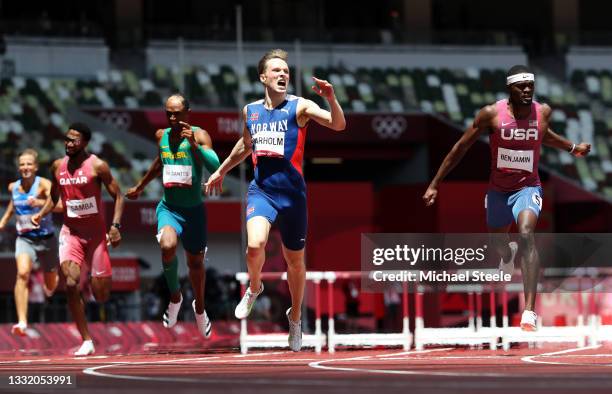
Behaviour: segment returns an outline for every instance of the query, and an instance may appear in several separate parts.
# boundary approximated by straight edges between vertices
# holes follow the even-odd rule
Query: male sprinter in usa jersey
[[[248,316],[257,297],[263,290],[261,272],[265,259],[265,247],[272,224],[278,220],[283,246],[283,254],[288,266],[287,273],[292,305],[287,312],[289,323],[289,346],[294,351],[301,350],[301,308],[305,283],[304,251],[307,226],[306,193],[302,169],[303,156],[307,125],[310,120],[337,131],[344,130],[346,123],[342,109],[336,99],[332,85],[328,82],[314,78],[313,90],[328,101],[331,111],[323,110],[313,101],[287,94],[290,77],[286,51],[278,49],[267,52],[260,60],[258,66],[259,78],[265,89],[265,98],[246,105],[242,111],[245,122],[242,136],[233,149],[230,155],[212,175],[206,185],[206,192],[222,191],[222,181],[227,172],[251,154],[255,168],[255,176],[249,187],[247,198],[247,233],[248,237],[247,260],[250,284],[235,311],[236,318],[243,319]]]
[[[522,315],[521,328],[526,331],[536,331],[537,314],[534,312],[540,264],[535,244],[534,232],[542,205],[542,190],[538,172],[538,163],[542,144],[564,150],[579,158],[590,152],[590,145],[586,143],[575,144],[553,132],[548,126],[552,110],[548,105],[533,101],[535,76],[526,66],[518,65],[512,67],[507,74],[507,86],[509,93],[509,98],[484,107],[478,113],[473,123],[466,131],[445,158],[423,197],[427,206],[433,205],[436,197],[438,185],[463,157],[471,145],[484,133],[489,134],[491,153],[491,176],[485,202],[487,213],[487,224],[491,233],[508,233],[513,220],[517,223],[519,234],[519,243],[509,241],[509,236],[496,247],[502,258],[499,269],[506,273],[513,273],[515,255],[520,251],[525,300],[525,310]]]

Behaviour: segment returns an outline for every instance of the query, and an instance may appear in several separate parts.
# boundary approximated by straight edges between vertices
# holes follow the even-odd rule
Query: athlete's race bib
[[[520,170],[529,172],[533,172],[533,150],[512,150],[499,147],[497,155],[497,169],[509,169]]]
[[[16,218],[16,229],[19,234],[31,231],[37,228],[34,225],[31,221],[31,219],[32,215],[17,215]]]
[[[71,218],[76,218],[83,217],[99,213],[98,210],[97,203],[95,197],[85,198],[87,199],[75,200],[66,200],[66,208],[67,216]]]
[[[164,187],[190,187],[192,184],[192,165],[180,165],[164,164],[163,169],[163,183]]]
[[[260,131],[252,137],[253,145],[256,155],[261,156],[284,157],[285,132],[264,131]]]

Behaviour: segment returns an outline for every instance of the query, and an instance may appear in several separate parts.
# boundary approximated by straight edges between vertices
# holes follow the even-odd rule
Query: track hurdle
[[[508,311],[508,293],[519,293],[521,298],[523,291],[523,285],[517,283],[505,284],[502,293],[502,298],[503,328],[501,337],[503,350],[509,350],[510,344],[518,342],[534,344],[549,342],[565,342],[576,343],[576,347],[584,347],[592,327],[584,325],[584,315],[583,294],[580,288],[573,296],[576,298],[579,314],[576,326],[564,326],[560,327],[548,326],[543,326],[540,316],[537,322],[537,331],[528,332],[522,331],[520,327],[513,327],[509,326]],[[536,311],[540,309],[538,307],[540,298],[538,296],[536,303]],[[542,286],[538,286],[538,292],[542,292]],[[589,318],[590,321],[594,321],[594,318]]]
[[[468,345],[472,346],[488,344],[490,349],[496,349],[498,339],[500,332],[496,325],[495,306],[495,293],[490,290],[489,297],[489,301],[491,310],[490,327],[484,327],[482,317],[482,298],[485,288],[483,285],[476,284],[472,285],[447,285],[444,291],[454,293],[468,293],[468,327],[426,327],[424,320],[424,306],[423,302],[424,294],[428,288],[424,285],[417,285],[415,304],[415,320],[414,341],[416,350],[421,350],[427,345]]]
[[[324,273],[324,278],[327,282],[328,286],[328,310],[329,314],[328,321],[328,351],[334,354],[336,346],[364,347],[362,346],[402,346],[404,350],[409,350],[412,344],[412,336],[409,330],[408,303],[408,287],[406,282],[402,282],[402,331],[399,333],[352,333],[344,334],[335,332],[334,311],[334,283],[339,279],[361,279],[363,275],[368,275],[360,271],[341,271],[335,272],[332,271]]]
[[[288,348],[288,333],[252,334],[248,334],[247,323],[247,318],[240,321],[240,349],[242,354],[247,354],[250,348]],[[318,272],[314,271],[306,273],[306,283],[312,282],[314,286],[315,296],[315,330],[314,334],[303,334],[302,341],[302,346],[308,348],[313,348],[319,354],[326,341],[326,337],[321,328],[321,309],[320,284],[323,277],[323,272]],[[282,280],[286,280],[287,276],[286,272],[266,272],[261,274],[262,281]],[[245,272],[238,272],[235,277],[241,283],[241,294],[244,294],[249,280],[249,275]]]

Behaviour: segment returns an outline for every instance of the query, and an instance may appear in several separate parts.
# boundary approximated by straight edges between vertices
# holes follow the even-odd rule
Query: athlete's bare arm
[[[46,203],[48,192],[50,189],[50,182],[45,178],[40,177],[39,187],[36,193],[35,197],[28,198],[28,204],[32,207],[43,207]]]
[[[569,152],[573,155],[577,157],[583,157],[590,153],[591,148],[591,144],[584,142],[579,143],[574,145],[572,142],[554,132],[548,127],[543,139],[543,144],[547,146],[554,147]]]
[[[495,121],[497,118],[497,112],[494,105],[489,105],[482,108],[478,113],[472,125],[467,129],[459,140],[447,155],[440,166],[434,178],[431,182],[423,197],[426,206],[430,206],[434,203],[437,196],[437,189],[440,183],[447,175],[461,160],[467,151],[482,134],[484,132],[490,131],[495,125]]]
[[[222,185],[224,176],[234,167],[251,154],[252,150],[252,142],[251,137],[246,125],[246,117],[247,109],[245,105],[243,109],[243,117],[244,121],[243,132],[243,136],[237,141],[230,154],[226,159],[213,174],[212,173],[205,185],[205,191],[207,195],[214,193],[222,193]]]
[[[196,130],[192,130],[191,125],[185,122],[181,121],[178,123],[182,126],[181,135],[180,133],[181,138],[186,138],[189,142],[191,146],[192,156],[195,160],[198,165],[200,166],[204,165],[203,160],[198,151],[198,149],[200,146],[206,149],[212,149],[212,140],[209,134],[204,130],[198,127]]]
[[[50,193],[52,185],[51,181],[49,179],[41,177],[40,180],[40,187],[39,191],[38,196],[34,201],[32,206],[37,207],[43,207],[45,204]],[[60,199],[51,211],[55,213],[63,211],[63,206]]]
[[[56,172],[62,160],[63,159],[58,159],[53,162],[51,169],[51,186],[50,191],[45,204],[38,213],[34,214],[31,219],[32,223],[36,225],[36,226],[40,225],[40,220],[47,214],[53,210],[53,208],[57,206],[58,201],[60,198],[60,192],[59,185],[57,182]]]
[[[144,190],[144,189],[152,180],[156,178],[161,174],[162,164],[158,154],[151,164],[149,168],[142,178],[138,181],[136,185],[132,187],[127,190],[125,196],[130,200],[134,200],[138,199],[140,195]]]
[[[7,224],[14,212],[14,207],[13,200],[11,199],[8,204],[6,209],[1,219],[0,220],[0,231],[4,230]],[[9,194],[11,194],[14,186],[14,183],[10,183],[8,187]]]
[[[332,84],[327,81],[318,79],[313,77],[315,84],[311,87],[315,93],[327,100],[330,106],[330,112],[319,107],[319,105],[312,101],[307,99],[300,99],[297,110],[298,125],[302,127],[311,119],[324,126],[337,131],[345,130],[346,122],[343,111],[336,98]]]
[[[545,145],[569,152],[576,157],[581,157],[585,156],[590,152],[591,146],[590,144],[583,142],[574,145],[571,141],[556,133],[548,126],[541,142]],[[544,119],[546,119],[546,123],[549,124],[549,120],[552,112],[550,107],[544,103],[541,110],[541,114]]]
[[[212,140],[210,136],[207,131],[198,127],[194,131],[189,124],[183,121],[179,122],[183,128],[181,131],[181,138],[187,138],[191,145],[193,149],[197,148],[198,146],[202,146],[208,149],[212,149]]]
[[[124,200],[117,182],[114,178],[108,165],[104,160],[97,159],[93,166],[96,175],[104,185],[106,189],[114,201],[114,209],[112,223],[121,223],[121,219],[123,210]],[[108,234],[108,238],[110,243],[113,247],[117,247],[121,240],[121,235],[119,229],[116,227],[111,225]]]
[[[142,178],[138,181],[136,185],[128,189],[125,195],[127,199],[134,200],[138,199],[140,195],[144,190],[145,187],[154,179],[161,175],[162,167],[162,163],[160,158],[159,149],[159,143],[164,132],[163,128],[156,131],[156,138],[158,150],[158,154],[151,164],[149,168]]]

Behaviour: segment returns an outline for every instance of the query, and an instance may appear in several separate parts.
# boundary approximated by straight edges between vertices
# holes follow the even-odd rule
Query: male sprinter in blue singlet
[[[38,153],[33,149],[26,149],[18,156],[18,170],[21,178],[9,184],[8,189],[12,197],[3,216],[0,220],[0,231],[4,229],[14,212],[16,216],[16,226],[17,234],[15,250],[15,256],[17,267],[17,274],[14,292],[18,323],[13,326],[11,330],[13,334],[22,336],[26,335],[27,323],[28,295],[28,283],[30,274],[33,268],[43,267],[44,273],[44,291],[47,296],[51,296],[57,287],[59,262],[58,253],[58,242],[54,235],[55,232],[51,216],[47,216],[41,221],[40,226],[34,226],[31,222],[32,215],[38,212],[45,203],[51,189],[51,181],[47,179],[36,175],[38,168]],[[54,211],[62,210],[60,205]]]
[[[219,160],[212,148],[212,140],[205,130],[187,123],[190,110],[188,101],[180,94],[174,94],[166,100],[166,116],[170,127],[156,131],[156,138],[159,149],[159,154],[141,180],[125,194],[128,199],[137,199],[148,183],[163,172],[164,195],[156,210],[158,225],[157,239],[161,248],[164,273],[171,295],[169,304],[163,318],[163,325],[168,328],[175,326],[183,299],[178,281],[178,262],[176,251],[179,237],[182,242],[189,270],[189,275],[194,295],[193,307],[199,331],[206,338],[210,338],[212,326],[204,308],[205,273],[204,260],[207,242],[206,211],[202,199],[202,167],[205,166],[210,173],[219,168]]]
[[[242,111],[245,122],[243,133],[229,156],[211,176],[206,184],[206,192],[222,191],[222,182],[226,173],[252,153],[255,169],[255,176],[248,189],[246,214],[248,239],[247,262],[251,282],[235,311],[235,316],[240,319],[247,318],[257,297],[263,290],[261,272],[265,259],[265,247],[272,224],[278,219],[283,245],[283,255],[288,265],[287,274],[292,306],[287,312],[289,323],[289,346],[294,351],[300,351],[302,342],[301,321],[301,311],[305,282],[304,250],[307,226],[307,211],[305,183],[302,172],[302,164],[307,125],[310,120],[337,131],[344,130],[346,123],[342,109],[336,99],[332,85],[328,82],[314,78],[313,90],[328,101],[331,111],[323,110],[313,101],[287,94],[290,77],[286,51],[275,49],[266,53],[258,63],[259,78],[265,89],[265,98],[246,105]]]

